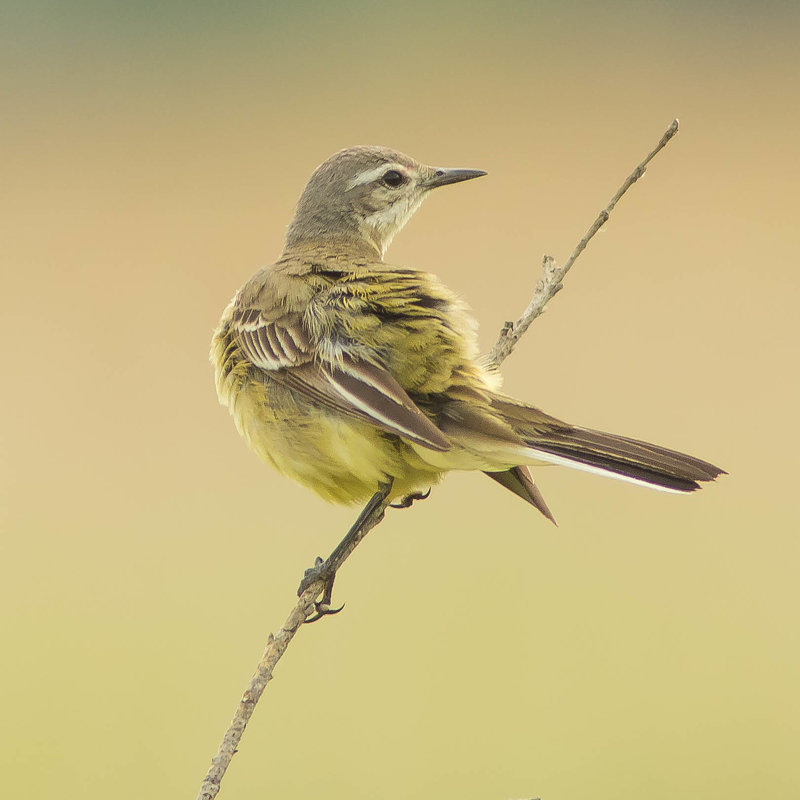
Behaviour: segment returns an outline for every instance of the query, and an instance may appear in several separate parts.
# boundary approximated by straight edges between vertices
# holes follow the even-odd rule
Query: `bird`
[[[387,146],[355,146],[337,152],[315,169],[302,193],[286,235],[285,249],[275,263],[256,272],[232,297],[212,337],[211,355],[219,401],[230,410],[239,432],[262,459],[331,502],[374,507],[376,496],[401,507],[423,496],[451,470],[479,470],[556,522],[529,468],[547,464],[567,466],[669,492],[689,494],[725,472],[709,462],[661,446],[568,423],[503,392],[499,373],[478,354],[477,324],[465,302],[432,274],[383,261],[389,244],[433,190],[487,175],[484,170],[432,167]]]

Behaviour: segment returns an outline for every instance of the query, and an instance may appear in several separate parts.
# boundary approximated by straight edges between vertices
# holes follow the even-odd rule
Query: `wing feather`
[[[252,364],[268,373],[271,378],[321,405],[349,416],[368,421],[377,427],[434,450],[447,451],[451,446],[450,440],[414,402],[394,377],[384,368],[344,354],[339,363],[335,364],[315,358],[315,350],[298,314],[285,314],[277,320],[265,321],[258,310],[251,307],[234,312],[233,325],[237,341]]]
[[[263,327],[260,332],[265,337],[271,352],[275,358],[281,362],[292,362],[288,355],[284,350],[275,332],[275,324],[268,324]]]
[[[323,368],[323,375],[343,399],[375,421],[404,437],[435,450],[446,451],[450,449],[450,441],[419,408],[391,375],[385,370],[374,365],[345,358],[346,369]]]
[[[275,333],[281,348],[290,360],[296,362],[300,355],[300,350],[291,336],[283,327],[275,327]]]

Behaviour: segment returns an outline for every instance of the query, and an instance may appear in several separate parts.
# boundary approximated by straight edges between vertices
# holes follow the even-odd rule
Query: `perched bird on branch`
[[[342,150],[316,168],[302,194],[279,261],[257,273],[233,296],[214,335],[211,350],[220,401],[229,408],[239,430],[253,450],[281,472],[311,488],[330,502],[363,504],[378,493],[400,503],[419,496],[451,470],[481,470],[554,520],[527,467],[539,464],[564,465],[663,490],[688,493],[723,473],[718,467],[688,455],[637,440],[571,425],[501,392],[499,377],[478,355],[476,325],[464,303],[432,274],[384,263],[385,249],[433,189],[483,176],[483,170],[433,168],[385,147],[363,146]]]

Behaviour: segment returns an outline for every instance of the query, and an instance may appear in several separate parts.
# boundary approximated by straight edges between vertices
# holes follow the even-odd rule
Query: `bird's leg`
[[[427,499],[431,493],[431,489],[430,487],[424,492],[417,492],[407,495],[397,502],[389,504],[391,508],[399,509],[403,509],[411,507],[415,501],[419,501]]]
[[[350,529],[325,562],[318,556],[313,567],[306,570],[298,590],[298,597],[316,581],[323,580],[323,597],[315,603],[315,614],[307,619],[307,623],[316,621],[324,616],[339,613],[344,606],[332,610],[330,606],[334,581],[338,568],[369,531],[383,519],[385,508],[385,502],[392,488],[392,481],[379,485],[379,489],[369,500]]]

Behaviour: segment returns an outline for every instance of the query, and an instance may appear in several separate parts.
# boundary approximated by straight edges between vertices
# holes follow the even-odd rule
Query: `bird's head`
[[[451,169],[427,166],[400,152],[377,146],[359,146],[342,150],[328,159],[314,171],[299,200],[295,216],[287,232],[287,249],[313,243],[317,245],[328,242],[332,245],[373,248],[381,257],[397,232],[403,227],[420,205],[431,189],[485,175],[485,171],[468,169]]]

